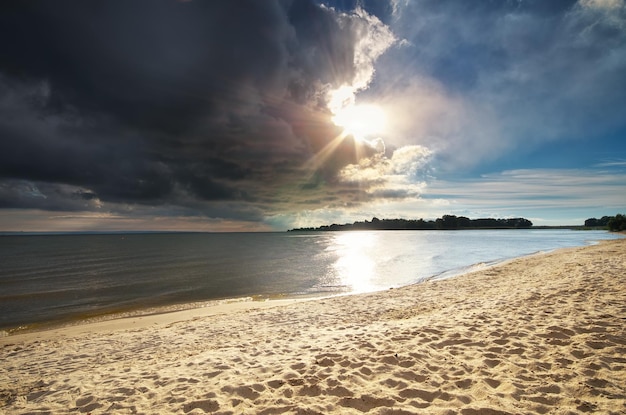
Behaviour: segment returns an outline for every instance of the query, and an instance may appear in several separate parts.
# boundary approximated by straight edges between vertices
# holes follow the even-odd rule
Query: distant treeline
[[[626,215],[620,214],[615,215],[617,216],[604,216],[599,219],[595,218],[591,218],[587,219],[584,223],[585,227],[598,227],[607,228],[612,231],[626,231]]]
[[[358,230],[445,230],[468,229],[505,229],[528,228],[532,227],[532,222],[526,218],[496,219],[489,218],[483,219],[470,219],[464,216],[459,217],[452,215],[446,215],[435,220],[427,220],[419,219],[415,220],[399,219],[379,219],[375,217],[370,221],[356,222],[349,224],[338,224],[326,225],[315,228],[311,227],[293,229],[289,231],[335,231]]]

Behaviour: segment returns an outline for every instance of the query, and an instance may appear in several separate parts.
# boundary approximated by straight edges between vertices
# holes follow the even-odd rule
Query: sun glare
[[[347,135],[353,135],[356,139],[363,140],[368,136],[383,132],[386,126],[386,114],[379,106],[372,104],[366,105],[350,105],[337,111],[332,119],[337,126],[342,127]]]

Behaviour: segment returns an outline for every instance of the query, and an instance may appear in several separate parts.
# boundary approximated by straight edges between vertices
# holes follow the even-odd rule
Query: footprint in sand
[[[189,402],[183,406],[183,412],[188,413],[195,409],[199,409],[205,412],[205,413],[217,411],[220,407],[219,402],[212,400],[199,400],[197,401]]]
[[[241,386],[239,387],[225,386],[222,388],[222,392],[231,394],[235,394],[245,399],[252,400],[257,399],[261,394],[250,386]]]
[[[99,408],[103,406],[97,402],[95,397],[90,395],[85,397],[76,399],[76,405],[78,410],[83,413],[87,412],[87,413]]]
[[[438,397],[441,393],[440,391],[429,391],[417,389],[409,389],[411,388],[400,391],[399,395],[403,398],[411,399],[418,398],[424,401],[429,403]]]
[[[378,398],[371,396],[367,395],[363,395],[359,398],[344,398],[339,401],[339,405],[344,407],[357,409],[362,412],[368,412],[373,409],[379,407],[392,407],[396,402],[395,400],[388,398]]]

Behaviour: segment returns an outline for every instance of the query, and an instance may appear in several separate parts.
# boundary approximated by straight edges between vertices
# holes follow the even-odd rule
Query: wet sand
[[[459,277],[377,293],[315,300],[224,304],[220,306],[138,318],[118,320],[0,338],[0,413],[122,413],[307,414],[521,414],[626,413],[626,239],[586,247],[566,249],[519,259]]]

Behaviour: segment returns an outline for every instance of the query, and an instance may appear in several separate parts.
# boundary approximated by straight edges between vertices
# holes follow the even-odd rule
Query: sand
[[[328,414],[568,414],[581,413],[626,414],[626,239],[586,247],[569,249],[519,259],[459,277],[376,293],[299,302],[261,303],[222,308],[194,310],[138,319],[131,319],[0,338],[0,413],[103,413]]]

